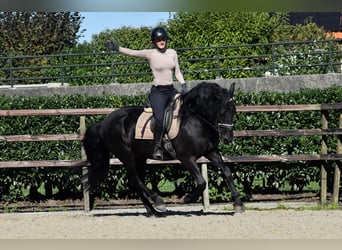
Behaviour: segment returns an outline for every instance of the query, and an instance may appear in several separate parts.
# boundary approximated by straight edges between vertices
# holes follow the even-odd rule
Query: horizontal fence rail
[[[309,136],[318,135],[322,136],[322,152],[318,154],[271,155],[246,155],[224,156],[223,160],[227,163],[271,162],[310,161],[342,161],[342,145],[341,141],[342,129],[342,103],[335,103],[333,104],[318,104],[296,105],[280,105],[258,106],[237,106],[237,112],[281,112],[288,111],[292,112],[301,111],[321,111],[322,117],[322,127],[311,129],[284,129],[262,130],[244,130],[234,131],[234,137],[279,136]],[[85,116],[100,115],[106,115],[117,109],[112,108],[97,108],[93,109],[57,109],[35,110],[0,110],[0,116],[4,117],[9,116],[56,116],[61,115],[76,116],[80,116],[80,132],[72,134],[26,135],[6,135],[0,136],[0,142],[18,142],[41,141],[69,141],[67,140],[82,141],[85,130]],[[68,160],[56,160],[4,161],[0,161],[0,168],[19,168],[42,167],[82,167],[84,172],[88,163],[83,152],[82,159]],[[325,164],[322,164],[321,171],[321,202],[326,204],[327,181]],[[327,121],[328,112],[332,110],[339,110],[339,128],[328,128]],[[335,171],[333,198],[333,202],[338,202],[340,183],[340,171],[337,165]],[[336,153],[328,153],[327,136],[337,136],[337,146]],[[179,160],[163,161],[148,159],[147,164],[154,165],[180,164]],[[89,210],[89,194],[84,192],[85,210]],[[203,157],[197,160],[204,169],[209,161]],[[115,158],[110,160],[110,165],[119,165],[123,164]],[[203,197],[208,197],[207,188]],[[208,206],[209,200],[203,201]],[[202,170],[202,174],[207,172]]]
[[[328,40],[293,42],[282,42],[262,44],[247,44],[186,48],[176,48],[179,55],[180,64],[185,78],[194,80],[245,77],[255,77],[277,75],[322,74],[327,73],[341,73],[341,65],[342,52],[338,45],[342,43],[342,39]],[[151,72],[145,60],[125,57],[116,52],[102,52],[70,54],[13,56],[0,56],[0,85],[8,85],[12,87],[19,87],[28,83],[35,84],[59,83],[63,85],[69,83],[73,85],[90,85],[97,84],[151,82]],[[246,72],[237,76],[236,72]]]

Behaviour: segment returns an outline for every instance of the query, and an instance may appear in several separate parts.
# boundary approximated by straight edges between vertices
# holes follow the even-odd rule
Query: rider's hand
[[[109,41],[105,43],[105,46],[108,50],[113,51],[119,51],[119,45],[112,41]]]
[[[184,84],[181,84],[181,94],[185,94],[187,91],[188,90],[187,87],[186,83],[182,83]]]

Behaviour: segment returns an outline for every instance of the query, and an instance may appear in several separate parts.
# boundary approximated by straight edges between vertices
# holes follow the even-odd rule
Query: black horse
[[[180,129],[178,134],[171,142],[176,153],[176,157],[194,178],[197,185],[193,192],[185,194],[180,201],[185,203],[196,202],[205,188],[206,183],[196,162],[203,155],[222,171],[232,194],[235,212],[244,212],[243,204],[234,185],[231,170],[223,161],[218,149],[219,140],[222,139],[226,144],[233,140],[233,118],[236,110],[233,98],[235,83],[230,86],[229,90],[215,83],[202,82],[181,96],[182,102],[180,109]],[[147,158],[151,158],[153,149],[153,140],[147,140],[135,139],[135,128],[138,117],[143,111],[144,107],[124,107],[110,113],[105,119],[94,124],[87,128],[83,141],[84,148],[90,165],[88,169],[89,188],[92,189],[103,181],[109,167],[109,161],[112,153],[122,162],[127,172],[129,180],[138,193],[149,215],[162,215],[166,210],[163,200],[157,193],[147,188],[142,178]]]

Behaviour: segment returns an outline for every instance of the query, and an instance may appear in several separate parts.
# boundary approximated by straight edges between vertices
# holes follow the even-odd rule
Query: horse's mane
[[[220,109],[223,102],[229,98],[229,94],[228,90],[222,87],[216,83],[206,82],[202,82],[197,85],[188,92],[183,96],[183,102],[181,110],[181,117],[185,116],[190,112],[194,112],[204,114],[210,118],[214,118],[217,113]]]

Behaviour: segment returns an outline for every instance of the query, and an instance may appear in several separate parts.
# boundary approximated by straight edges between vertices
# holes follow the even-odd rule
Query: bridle
[[[233,124],[219,123],[218,124],[219,129],[221,127],[231,129],[233,129]]]
[[[230,130],[234,129],[233,128],[233,123],[229,124],[230,123],[217,123],[218,128],[226,128]],[[230,100],[223,102],[226,103],[227,103],[227,104],[233,100],[233,98],[228,99]]]
[[[221,138],[221,134],[220,129],[222,128],[226,128],[230,130],[234,129],[233,128],[233,123],[223,123],[217,122],[217,124],[213,123],[209,121],[198,112],[197,112],[192,109],[191,108],[191,112],[198,118],[208,125],[213,129],[219,134],[219,138]],[[231,99],[227,102],[229,102],[233,99]]]

